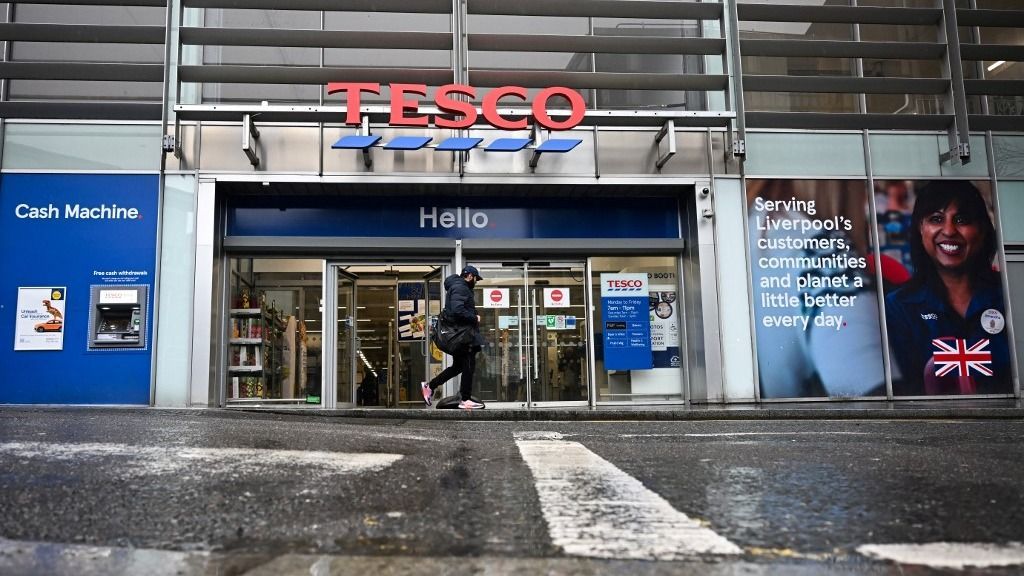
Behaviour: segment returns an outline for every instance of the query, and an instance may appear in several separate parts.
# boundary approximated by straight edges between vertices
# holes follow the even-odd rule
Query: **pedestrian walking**
[[[453,359],[452,364],[430,381],[420,383],[424,401],[427,406],[431,405],[434,391],[445,382],[461,374],[459,408],[472,410],[483,408],[482,404],[471,399],[471,395],[475,366],[475,358],[482,346],[483,340],[479,332],[480,317],[476,312],[473,289],[477,281],[482,280],[477,268],[467,265],[462,270],[460,275],[451,275],[445,279],[446,300],[445,309],[446,315],[455,323],[471,327],[473,331],[473,339],[470,345],[452,355]]]

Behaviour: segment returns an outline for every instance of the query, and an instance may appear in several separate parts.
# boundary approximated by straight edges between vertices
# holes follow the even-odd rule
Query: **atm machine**
[[[91,287],[89,349],[101,349],[146,348],[146,342],[148,311],[147,307],[148,297],[148,285],[118,286],[100,286]]]

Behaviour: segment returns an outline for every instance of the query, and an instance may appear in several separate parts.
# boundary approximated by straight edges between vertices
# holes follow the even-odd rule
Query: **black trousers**
[[[475,357],[477,352],[471,348],[465,352],[453,355],[453,361],[451,365],[444,370],[428,383],[431,390],[434,390],[442,384],[460,374],[462,375],[460,389],[460,395],[462,400],[470,400],[475,369]]]

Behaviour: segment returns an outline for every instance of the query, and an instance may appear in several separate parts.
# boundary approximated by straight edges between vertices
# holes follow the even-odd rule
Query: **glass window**
[[[203,46],[203,65],[319,66],[321,49],[315,48],[244,46]],[[207,9],[205,15],[205,27],[302,30],[320,30],[320,12],[306,11],[222,9]],[[296,84],[250,84],[206,83],[203,87],[203,101],[211,103],[225,102],[254,103],[265,100],[275,103],[319,103],[320,87]]]
[[[734,401],[741,400],[752,400],[756,397],[753,376],[753,358],[751,344],[750,309],[747,282],[747,258],[743,244],[732,240],[744,237],[744,224],[746,217],[745,197],[739,179],[717,179],[715,183],[715,212],[719,291],[721,320],[722,364],[726,399]]]
[[[766,92],[758,92],[744,91],[744,97],[745,107],[747,112],[825,112],[832,113],[847,112],[851,113],[859,110],[857,94],[828,93]]]
[[[977,69],[988,79],[1011,80],[1020,80],[1024,75],[1021,68],[1024,63],[1004,60],[980,61],[980,66],[974,66],[974,62],[965,62],[965,70],[972,70],[972,75],[967,77],[978,77]],[[989,114],[1006,115],[1024,115],[1024,98],[1017,96],[996,95],[970,97],[971,113],[981,113],[980,99],[988,98]],[[1019,45],[1024,44],[1024,34],[1019,28],[979,27],[980,38],[976,41],[982,44],[996,44]],[[986,10],[1021,10],[1024,6],[1017,0],[976,0],[976,8]],[[972,37],[961,33],[961,40],[965,42]]]
[[[1001,10],[1003,9],[1008,10],[1020,10],[1022,7],[1018,0],[975,0],[978,9]]]
[[[1007,255],[1007,270],[1010,289],[1010,301],[1015,302],[1024,302],[1024,253],[1017,252]],[[1018,366],[1024,366],[1024,329],[1018,328],[1014,334],[1014,338],[1017,354],[1016,353]],[[1017,327],[1024,327],[1024,306],[1017,305],[1012,308],[1012,320]]]
[[[1024,182],[1016,181],[1002,181],[998,183],[1000,213],[1003,225],[1002,229],[1003,233],[1002,239],[1004,243],[1024,243],[1024,228],[1018,224],[1024,221]],[[1019,333],[1024,335],[1024,324],[1019,324]],[[1024,305],[1020,305],[1015,307],[1024,311]],[[1023,299],[1014,301],[1024,303]],[[1020,289],[1024,289],[1023,284]]]
[[[229,402],[249,402],[320,403],[322,382],[322,313],[321,306],[323,261],[316,259],[260,259],[232,258],[230,262],[229,297],[230,307],[227,323],[227,384],[226,397]]]
[[[68,62],[161,64],[164,59],[164,44],[25,42],[11,42],[11,60],[21,62]],[[10,80],[10,99],[15,100],[35,99],[69,100],[160,101],[163,85],[159,82],[74,81],[61,80]],[[19,3],[14,13],[16,22],[89,25],[131,25],[164,26],[166,17],[166,9],[155,7],[75,6],[67,5],[36,5]]]
[[[894,7],[917,8],[932,8],[941,7],[941,0],[858,0],[856,5],[867,7]]]
[[[350,30],[360,31],[419,32],[451,33],[451,16],[446,14],[406,14],[359,12],[327,12],[325,16],[325,29],[341,31]],[[448,50],[377,49],[326,49],[325,54],[325,66],[365,66],[369,64],[375,67],[409,67],[442,68],[451,66],[451,41]]]
[[[860,134],[796,133],[769,133],[747,132],[748,157],[745,164],[747,175],[862,176],[866,174],[862,138]],[[814,158],[814,162],[809,162],[808,158]]]
[[[985,79],[1002,80],[1019,80],[1024,79],[1024,62],[999,60],[995,61],[983,61]],[[1024,44],[1024,31],[1018,28],[981,28],[981,44],[993,44],[1020,45]],[[991,114],[1006,115],[1024,115],[1024,96],[1018,95],[994,95],[988,96]],[[1018,4],[1017,8],[1022,8]]]
[[[434,68],[451,68],[452,62],[451,40],[446,50],[424,49],[381,49],[329,48],[324,50],[324,65],[330,67]],[[361,31],[376,30],[394,32],[418,32],[451,33],[451,16],[447,14],[413,14],[362,12],[326,12],[325,17],[325,30],[353,30]],[[387,102],[390,98],[390,92],[384,87],[379,95],[364,93],[361,98],[364,103]],[[340,96],[325,96],[325,101],[334,104]],[[435,86],[428,91],[432,96]]]
[[[16,61],[49,61],[163,63],[164,44],[139,45],[135,44],[107,43],[17,42],[12,42],[12,59]],[[166,17],[165,9],[156,7],[66,6],[19,4],[14,14],[17,23],[136,26],[164,26]]]
[[[704,57],[699,55],[659,54],[618,54],[579,52],[517,52],[471,51],[469,61],[471,69],[526,70],[544,70],[574,72],[588,72],[668,74],[704,74]],[[471,34],[543,34],[569,36],[606,36],[678,38],[702,36],[702,29],[698,21],[665,19],[660,20],[617,18],[520,17],[515,16],[469,15],[468,27]],[[600,108],[671,108],[691,110],[704,110],[708,107],[703,91],[641,90],[580,90],[588,104]]]
[[[989,176],[985,137],[981,135],[971,135],[969,140],[971,153],[971,161],[965,165],[958,162],[946,162],[941,165],[942,176],[949,177],[976,177],[985,178]],[[939,143],[940,150],[946,151],[949,147],[948,136],[937,136]]]
[[[742,65],[744,75],[813,76],[851,76],[856,74],[856,64],[854,59],[844,58],[821,58],[801,56],[780,57],[772,56],[744,56]],[[823,93],[776,93],[747,91],[743,94],[747,111],[815,112],[858,112],[858,102],[856,95]],[[854,37],[854,25],[839,23],[828,23],[740,21],[740,39],[759,40],[831,40],[852,41]],[[847,1],[827,0],[824,5],[848,5]],[[768,3],[761,1],[749,1],[744,3]]]
[[[933,114],[946,113],[943,107],[944,101],[942,95],[868,95],[868,112],[883,113]],[[942,78],[942,60],[929,61],[864,59],[865,76],[893,77]],[[861,26],[861,38],[867,41],[931,42],[941,42],[940,27],[933,26],[865,24]],[[942,0],[859,0],[858,5],[869,7],[919,8],[942,8]],[[981,97],[967,96],[969,113],[981,113]],[[977,68],[973,63],[965,62],[963,68],[964,78],[979,78]],[[961,43],[973,42],[972,29],[960,27],[959,34]],[[961,8],[970,8],[970,0],[957,0],[956,5]]]
[[[934,134],[906,134],[872,133],[870,139],[872,169],[874,176],[924,176],[935,177],[941,175],[938,140]]]
[[[680,290],[678,258],[672,257],[598,257],[592,259],[592,280],[594,299],[601,299],[601,276],[605,274],[645,274],[648,279],[648,306],[642,312],[650,321],[650,349],[651,369],[606,369],[606,360],[614,351],[605,347],[607,327],[603,302],[594,302],[595,351],[597,401],[604,402],[679,400],[683,398],[683,380],[682,359],[685,348],[682,326],[685,319]]]
[[[1002,178],[1024,178],[1024,137],[1018,136],[993,136],[993,142],[994,156],[997,175]]]
[[[195,262],[195,177],[191,175],[168,175],[165,180],[162,209],[161,265],[158,322],[154,327],[158,344],[155,350],[156,364],[155,405],[160,406],[186,406],[189,400],[187,386],[190,374],[190,353],[192,341],[193,294],[195,281],[193,273]],[[207,398],[195,399],[195,404],[204,404]]]
[[[4,137],[3,169],[88,170],[158,170],[160,159],[160,125],[39,124],[22,124],[12,123],[6,125]]]

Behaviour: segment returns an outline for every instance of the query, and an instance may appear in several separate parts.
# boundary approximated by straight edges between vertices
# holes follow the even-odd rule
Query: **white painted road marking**
[[[353,453],[294,450],[278,450],[235,448],[212,448],[139,446],[115,443],[92,443],[68,444],[29,442],[0,443],[0,455],[51,460],[75,460],[102,457],[125,457],[133,459],[130,466],[119,466],[119,471],[131,475],[181,474],[186,472],[248,474],[264,473],[270,469],[297,466],[305,467],[314,476],[327,476],[335,474],[351,474],[384,469],[402,458],[399,454]]]
[[[706,438],[756,436],[839,436],[846,435],[853,436],[870,435],[870,432],[842,431],[794,431],[792,432],[733,432],[711,433],[653,433],[631,434],[616,434],[615,438]],[[560,440],[571,437],[585,436],[585,434],[562,434],[557,432],[537,431],[516,432],[516,438],[522,440]]]
[[[705,438],[742,436],[800,436],[805,435],[812,436],[835,435],[868,435],[871,433],[865,432],[820,431],[805,431],[801,432],[734,432],[712,433],[685,433],[663,434],[625,434],[617,435],[617,437],[632,437],[636,438],[653,437],[682,437]]]
[[[184,552],[137,548],[94,546],[8,540],[0,536],[0,574],[44,574],[55,576],[105,575],[110,574],[126,575],[143,574],[147,576],[176,576],[194,574],[216,574],[223,573],[222,567],[212,563],[212,553],[203,551]]]
[[[902,564],[912,564],[940,568],[962,569],[966,567],[986,568],[1012,566],[1024,564],[1024,547],[1019,543],[1012,543],[1004,545],[981,543],[943,543],[914,544],[862,545],[856,549],[861,554],[873,558],[893,561]]]
[[[741,554],[742,550],[734,544],[675,509],[665,500],[632,477],[578,443],[559,440],[523,439],[517,435],[517,445],[534,478],[542,510],[552,541],[569,555],[615,559],[674,560],[701,554]],[[540,433],[523,435],[527,438],[538,438]]]

